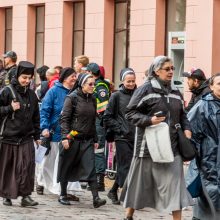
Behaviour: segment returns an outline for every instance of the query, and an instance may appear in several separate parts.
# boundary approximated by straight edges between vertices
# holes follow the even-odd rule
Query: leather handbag
[[[179,123],[175,125],[176,130],[177,128],[178,140],[178,145],[180,154],[182,157],[183,161],[189,161],[195,158],[196,156],[196,149],[194,145],[192,144],[191,140],[186,137],[182,129],[180,124]]]

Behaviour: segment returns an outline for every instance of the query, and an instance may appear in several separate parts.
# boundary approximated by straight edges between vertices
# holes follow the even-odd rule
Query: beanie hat
[[[125,68],[121,70],[120,75],[120,81],[123,81],[125,77],[127,74],[131,74],[135,75],[135,73],[133,69],[131,68]]]
[[[105,78],[105,68],[103,66],[99,66],[100,71],[100,75],[104,78]]]
[[[21,74],[30,75],[33,77],[34,73],[34,70],[35,66],[31,63],[27,61],[20,61],[17,67],[16,75],[17,79]]]
[[[78,78],[78,84],[81,88],[82,86],[86,81],[88,78],[92,78],[94,77],[90,74],[83,73],[79,75]]]
[[[74,69],[70,67],[65,67],[67,68],[63,68],[60,73],[59,82],[62,83],[64,83],[62,82],[72,74],[75,73]]]

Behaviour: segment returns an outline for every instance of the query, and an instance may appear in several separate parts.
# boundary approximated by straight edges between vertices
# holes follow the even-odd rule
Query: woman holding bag
[[[187,137],[191,138],[190,126],[183,109],[183,101],[182,96],[178,89],[173,85],[172,81],[174,70],[173,62],[170,58],[163,56],[159,56],[154,59],[149,71],[149,80],[137,89],[132,97],[130,102],[127,107],[127,111],[126,118],[137,127],[136,132],[135,150],[128,176],[127,181],[124,187],[124,206],[127,210],[125,219],[129,220],[133,220],[133,213],[135,209],[141,209],[145,207],[150,207],[162,212],[172,212],[173,218],[175,220],[181,220],[181,209],[192,204],[192,199],[186,188],[183,173],[183,162],[178,150],[178,137],[175,124],[179,123],[184,131]],[[158,124],[161,122],[166,122],[169,126],[171,146],[174,156],[174,161],[169,163],[157,163],[153,162],[149,153],[148,147],[145,135],[145,128],[154,125]],[[170,107],[170,109],[167,108],[167,103]]]

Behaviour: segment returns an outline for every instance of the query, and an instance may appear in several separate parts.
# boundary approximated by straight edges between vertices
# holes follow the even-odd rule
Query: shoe
[[[105,190],[104,178],[104,174],[98,173],[97,176],[97,190],[101,192],[104,192]]]
[[[131,217],[127,217],[122,220],[133,220],[133,219],[132,215]]]
[[[3,205],[8,206],[12,206],[12,202],[11,199],[5,198],[3,198]]]
[[[116,205],[120,205],[120,200],[119,202],[117,192],[108,191],[110,192],[107,194],[107,196],[112,202],[112,204]]]
[[[95,197],[97,198],[93,200],[93,204],[94,208],[97,208],[106,204],[106,200],[104,199],[102,199],[98,197]]]
[[[195,217],[193,217],[192,220],[201,220]]]
[[[82,189],[86,189],[88,184],[86,183],[88,182],[81,182],[80,184]]]
[[[39,204],[39,203],[35,201],[29,196],[24,196],[21,201],[21,206],[25,207],[28,206],[35,206]]]
[[[67,194],[67,199],[70,201],[75,201],[79,202],[79,197],[76,196],[71,194]]]
[[[68,200],[67,196],[60,196],[58,200],[58,202],[62,204],[63,205],[71,205],[70,201]]]
[[[39,185],[36,185],[36,191],[38,195],[43,195],[44,191],[44,187]]]

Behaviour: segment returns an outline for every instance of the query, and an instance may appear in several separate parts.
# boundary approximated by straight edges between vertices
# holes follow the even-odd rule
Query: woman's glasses
[[[85,83],[91,87],[95,86],[95,83]]]
[[[165,68],[161,68],[161,70],[165,70],[167,72],[172,71],[170,70],[174,71],[175,69],[175,67],[173,66]]]

